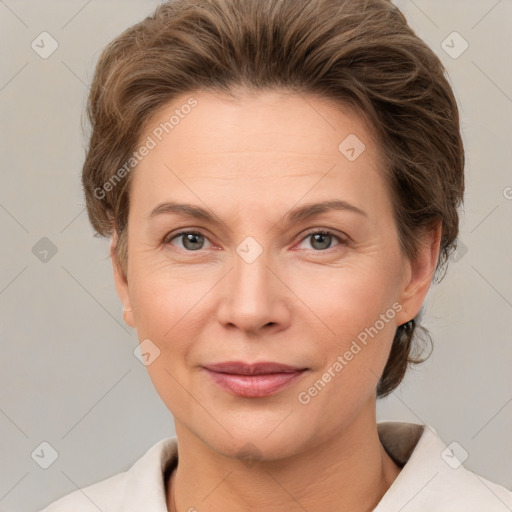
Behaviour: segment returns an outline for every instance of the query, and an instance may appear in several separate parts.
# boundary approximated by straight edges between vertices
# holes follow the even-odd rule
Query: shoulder
[[[128,472],[122,472],[106,479],[70,493],[52,503],[39,512],[96,512],[99,510],[116,510],[120,504],[120,497],[124,496],[124,491],[126,484],[126,476]]]
[[[381,441],[388,452],[402,467],[401,472],[388,490],[374,512],[389,512],[403,508],[409,512],[423,512],[427,510],[434,510],[438,512],[512,512],[512,492],[499,484],[490,481],[465,467],[463,463],[466,458],[463,453],[453,453],[458,451],[456,442],[446,445],[431,426],[392,422],[386,422],[379,425],[379,433]]]
[[[442,502],[446,510],[463,510],[467,512],[510,512],[512,508],[512,492],[504,487],[487,479],[475,472],[470,470],[464,466],[468,453],[456,442],[446,445],[432,427],[426,426],[425,437],[423,447],[423,458],[433,469],[432,489],[440,503]]]
[[[152,504],[154,512],[166,511],[165,502],[166,497],[164,475],[167,468],[171,465],[177,464],[177,437],[170,437],[161,440],[155,444],[126,471],[117,474],[106,479],[72,492],[53,502],[38,512],[91,512],[119,510],[131,511],[145,508],[143,504]]]
[[[512,511],[512,492],[506,488],[494,482],[488,480],[474,472],[464,469],[467,478],[467,489],[468,495],[464,503],[471,503],[471,509],[467,508],[467,510],[472,510],[479,511],[484,509],[490,512],[508,512]]]
[[[449,467],[443,471],[441,469],[435,476],[436,481],[432,488],[437,495],[437,499],[443,502],[446,510],[463,510],[466,512],[480,512],[484,510],[487,512],[508,512],[512,511],[512,492],[504,487],[494,482],[490,481],[482,476],[466,468],[461,464],[458,468]]]

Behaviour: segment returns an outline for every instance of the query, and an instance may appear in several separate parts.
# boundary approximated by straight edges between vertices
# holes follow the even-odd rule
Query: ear
[[[396,317],[397,325],[405,323],[414,318],[418,313],[430,288],[436,267],[439,254],[442,229],[442,224],[439,219],[425,229],[417,256],[412,260],[404,256],[404,277],[401,291],[398,301],[402,306],[402,309]]]
[[[117,231],[113,227],[113,232],[110,250],[111,261],[112,259],[114,281],[116,290],[123,306],[123,317],[126,324],[133,328],[135,327],[133,311],[129,295],[129,290],[127,278],[122,273],[116,253],[116,249],[118,241]]]

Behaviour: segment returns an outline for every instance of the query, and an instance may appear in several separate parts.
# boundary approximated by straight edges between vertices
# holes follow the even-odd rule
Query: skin
[[[179,446],[179,464],[170,481],[178,510],[221,511],[372,511],[401,470],[387,454],[378,438],[376,419],[376,386],[388,357],[396,327],[416,316],[428,291],[438,257],[440,226],[426,233],[417,258],[411,262],[401,251],[389,192],[383,175],[381,154],[370,129],[357,114],[323,99],[275,92],[245,94],[237,101],[207,91],[194,94],[198,104],[138,165],[133,174],[128,233],[128,269],[125,277],[115,258],[116,234],[112,240],[115,285],[126,312],[125,322],[136,329],[140,340],[151,339],[161,353],[147,368],[155,388],[174,417]],[[233,395],[216,386],[200,367],[207,363],[231,361],[273,361],[309,369],[290,386],[270,397],[248,398]],[[308,404],[299,403],[297,396],[318,381],[365,328],[369,328],[396,302],[402,308]],[[332,210],[299,222],[285,223],[285,214],[293,207],[339,198],[365,211],[365,216],[348,210]],[[147,220],[155,205],[169,200],[205,207],[223,221],[217,224],[168,212]],[[141,135],[141,142],[192,95],[184,95],[159,110]],[[367,147],[355,161],[349,161],[337,147],[350,134],[355,134]],[[254,238],[264,251],[250,264],[235,251],[248,235]],[[184,237],[170,238],[185,229],[202,234],[192,246]],[[243,446],[246,454],[251,453],[259,459],[250,466],[238,455]],[[328,228],[334,235],[315,242],[313,234]],[[173,510],[169,492],[168,509]]]

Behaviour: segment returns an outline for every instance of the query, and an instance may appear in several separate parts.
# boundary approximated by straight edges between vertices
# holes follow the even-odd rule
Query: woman
[[[435,273],[444,268],[458,234],[458,209],[464,194],[464,154],[456,102],[439,59],[409,28],[402,14],[387,0],[176,0],[160,5],[154,15],[124,32],[105,48],[97,66],[87,108],[93,130],[82,174],[90,222],[100,235],[111,236],[114,276],[126,323],[138,331],[141,357],[157,391],[175,419],[176,437],[161,440],[128,470],[56,501],[46,511],[310,511],[511,511],[512,493],[464,468],[430,426],[395,422],[376,423],[376,401],[398,387],[409,364],[422,361],[412,356],[419,312]]]

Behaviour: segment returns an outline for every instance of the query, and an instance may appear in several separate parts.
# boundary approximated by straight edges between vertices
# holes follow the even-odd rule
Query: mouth
[[[233,395],[250,398],[266,397],[277,393],[293,383],[305,373],[308,369],[270,362],[251,364],[240,362],[227,362],[208,365],[203,368],[213,382],[226,391]]]

